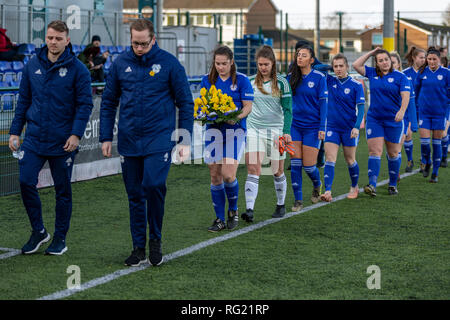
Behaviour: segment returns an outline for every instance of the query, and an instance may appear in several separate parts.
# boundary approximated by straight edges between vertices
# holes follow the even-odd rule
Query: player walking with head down
[[[416,95],[418,96],[419,114],[419,130],[421,141],[421,150],[422,156],[421,165],[423,176],[428,177],[431,165],[431,158],[430,137],[432,138],[433,152],[433,169],[430,182],[436,183],[438,180],[438,172],[440,165],[442,153],[441,139],[446,128],[449,109],[450,77],[448,69],[440,65],[440,51],[431,46],[427,51],[426,62],[422,67],[417,78],[416,85]]]
[[[231,229],[236,227],[239,220],[237,203],[238,199],[239,187],[236,174],[239,162],[244,152],[246,131],[246,117],[251,111],[254,94],[249,80],[244,74],[237,72],[232,50],[226,46],[220,46],[214,52],[210,73],[202,78],[201,87],[209,90],[213,85],[224,94],[230,96],[238,109],[243,110],[238,116],[239,122],[230,121],[222,124],[207,124],[205,140],[205,161],[208,165],[211,179],[211,194],[216,217],[208,231],[217,232],[226,228]],[[225,225],[225,212],[226,198],[229,202],[227,225]]]
[[[362,84],[348,76],[348,62],[346,57],[342,54],[337,54],[332,60],[332,66],[336,76],[327,75],[328,99],[327,128],[325,139],[325,150],[326,158],[324,174],[325,193],[321,195],[321,200],[329,202],[332,201],[331,189],[334,177],[334,169],[340,144],[343,145],[344,158],[347,163],[351,181],[351,186],[350,191],[347,197],[352,199],[357,198],[359,190],[358,188],[359,168],[356,158],[356,149],[359,138],[359,130],[364,114],[365,97]]]
[[[291,211],[300,211],[303,207],[302,184],[302,167],[311,179],[314,187],[311,198],[312,203],[317,203],[320,199],[321,182],[319,170],[316,166],[320,143],[325,137],[328,93],[325,74],[312,69],[315,55],[314,50],[308,46],[302,46],[295,52],[294,64],[289,75],[287,77],[293,93],[293,119],[291,129],[291,136],[293,141],[295,153],[291,158],[291,178],[295,201]]]
[[[258,191],[259,178],[261,174],[261,165],[265,155],[270,151],[271,166],[277,198],[277,205],[272,217],[278,218],[285,215],[285,201],[287,185],[284,169],[285,154],[280,156],[278,148],[274,148],[280,136],[284,137],[287,143],[291,141],[290,130],[292,119],[292,96],[290,86],[286,79],[277,74],[275,54],[270,46],[262,46],[256,54],[256,61],[258,70],[256,75],[250,78],[255,94],[252,110],[247,119],[247,141],[246,162],[248,174],[245,186],[245,192],[247,211],[240,216],[248,222],[252,222],[254,215],[254,206]]]
[[[405,59],[407,60],[409,67],[402,71],[411,82],[414,88],[417,77],[418,76],[420,67],[425,63],[425,50],[413,46],[407,54],[406,53]],[[413,148],[412,131],[409,127],[404,142],[404,147],[408,162],[405,172],[410,172],[414,169],[413,152]],[[416,108],[415,122],[417,123],[419,114],[418,106],[416,104],[417,97],[416,95],[413,102]],[[412,125],[414,122],[411,116],[408,117]],[[408,116],[410,113],[408,111]],[[411,98],[410,101],[411,104]]]
[[[369,184],[365,186],[364,191],[371,196],[376,196],[376,185],[380,169],[381,157],[383,150],[383,143],[387,148],[389,175],[390,178],[388,190],[389,194],[394,195],[398,193],[397,188],[397,182],[400,165],[398,155],[401,149],[401,140],[403,135],[404,127],[403,119],[409,102],[410,90],[410,83],[404,74],[393,69],[390,54],[385,50],[376,48],[357,59],[353,64],[354,69],[359,73],[369,79],[370,86],[371,102],[367,115],[366,132],[369,154],[368,168]],[[375,57],[376,68],[363,65],[371,56]]]

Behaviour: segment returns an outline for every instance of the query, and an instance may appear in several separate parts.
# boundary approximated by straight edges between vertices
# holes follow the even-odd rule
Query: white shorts
[[[278,129],[272,128],[265,129],[247,128],[246,153],[251,152],[263,152],[272,160],[282,160],[286,158],[286,154],[280,155],[278,147],[278,141],[279,137],[283,135],[282,129]]]

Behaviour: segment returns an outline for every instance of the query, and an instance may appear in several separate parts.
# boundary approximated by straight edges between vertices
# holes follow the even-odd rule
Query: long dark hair
[[[391,64],[390,68],[388,72],[389,73],[393,72],[393,67],[390,54],[387,50],[381,49],[377,49],[379,50],[375,51],[374,56],[377,76],[378,75],[380,78],[383,77],[383,73],[379,67],[377,61],[377,56],[381,54],[386,54],[388,57]]]
[[[233,53],[231,49],[227,46],[220,46],[214,51],[213,55],[213,59],[211,68],[209,74],[208,79],[211,84],[215,84],[219,75],[216,69],[215,64],[215,59],[217,55],[222,55],[227,56],[232,63],[230,73],[232,80],[233,85],[236,85],[237,79],[236,73],[237,73],[236,67],[235,63],[233,59]]]
[[[427,51],[426,54],[426,58],[429,54],[433,54],[437,55],[438,58],[440,58],[440,52],[436,47],[432,46],[430,46]],[[423,64],[419,70],[420,73],[424,73],[423,72],[428,65],[428,61],[429,60],[425,59],[425,63]]]
[[[306,49],[310,52],[311,58],[315,58],[315,53],[313,49],[313,48],[308,45],[304,45],[300,47],[299,47],[294,56],[294,60],[290,71],[291,76],[289,82],[290,85],[292,90],[292,94],[295,95],[296,88],[302,83],[302,72],[300,68],[297,63],[297,58],[300,50],[302,49]]]
[[[413,66],[414,62],[413,58],[414,59],[420,52],[426,53],[424,49],[415,47],[416,46],[412,46],[411,48],[405,56],[406,61],[407,59],[408,65],[409,66]]]
[[[255,59],[257,63],[259,58],[266,58],[272,62],[272,67],[270,76],[271,78],[272,96],[279,96],[280,92],[278,85],[277,75],[276,68],[276,58],[274,53],[272,47],[268,46],[269,45],[264,45],[257,51]],[[264,94],[269,94],[264,90],[263,83],[263,77],[261,73],[258,68],[257,74],[255,78],[255,83],[260,92]]]

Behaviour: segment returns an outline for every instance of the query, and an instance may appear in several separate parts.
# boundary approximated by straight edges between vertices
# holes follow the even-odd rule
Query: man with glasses
[[[100,116],[100,140],[104,157],[111,157],[113,134],[117,109],[120,101],[118,132],[118,151],[121,156],[123,178],[128,196],[130,216],[130,226],[133,245],[133,251],[125,261],[126,266],[138,266],[147,261],[145,252],[147,229],[147,221],[149,226],[149,260],[151,265],[156,266],[163,262],[161,246],[161,233],[164,211],[164,203],[166,192],[166,182],[171,162],[171,152],[175,144],[171,138],[175,128],[177,106],[178,110],[178,128],[192,135],[194,104],[184,68],[174,56],[160,48],[156,42],[153,25],[149,20],[139,19],[132,23],[130,27],[132,49],[117,58],[111,66],[102,100]],[[176,148],[176,156],[183,161],[190,155],[190,138],[179,142]]]
[[[18,103],[10,130],[9,148],[13,151],[19,151],[19,138],[26,123],[27,126],[25,138],[19,152],[20,186],[22,198],[32,227],[32,235],[22,249],[22,254],[31,254],[36,252],[42,244],[50,240],[50,235],[44,226],[41,202],[36,188],[39,172],[48,160],[56,195],[56,207],[55,230],[53,240],[44,253],[54,255],[61,255],[68,250],[65,240],[69,227],[72,210],[71,178],[73,165],[79,142],[83,135],[93,107],[89,72],[73,53],[71,49],[68,26],[62,21],[53,21],[47,26],[46,46],[37,50],[37,54],[25,66],[20,86]]]

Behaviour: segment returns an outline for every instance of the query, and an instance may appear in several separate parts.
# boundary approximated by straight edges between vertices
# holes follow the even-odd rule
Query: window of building
[[[354,47],[354,41],[352,40],[348,40],[346,41],[345,42],[345,47],[352,48]]]
[[[231,14],[227,14],[225,17],[226,21],[225,22],[226,25],[232,25],[233,23],[233,15]]]
[[[175,16],[173,16],[169,15],[168,17],[167,15],[167,25],[170,26],[174,26],[175,24]]]
[[[325,46],[329,48],[334,48],[335,44],[335,40],[325,40],[324,43]]]

